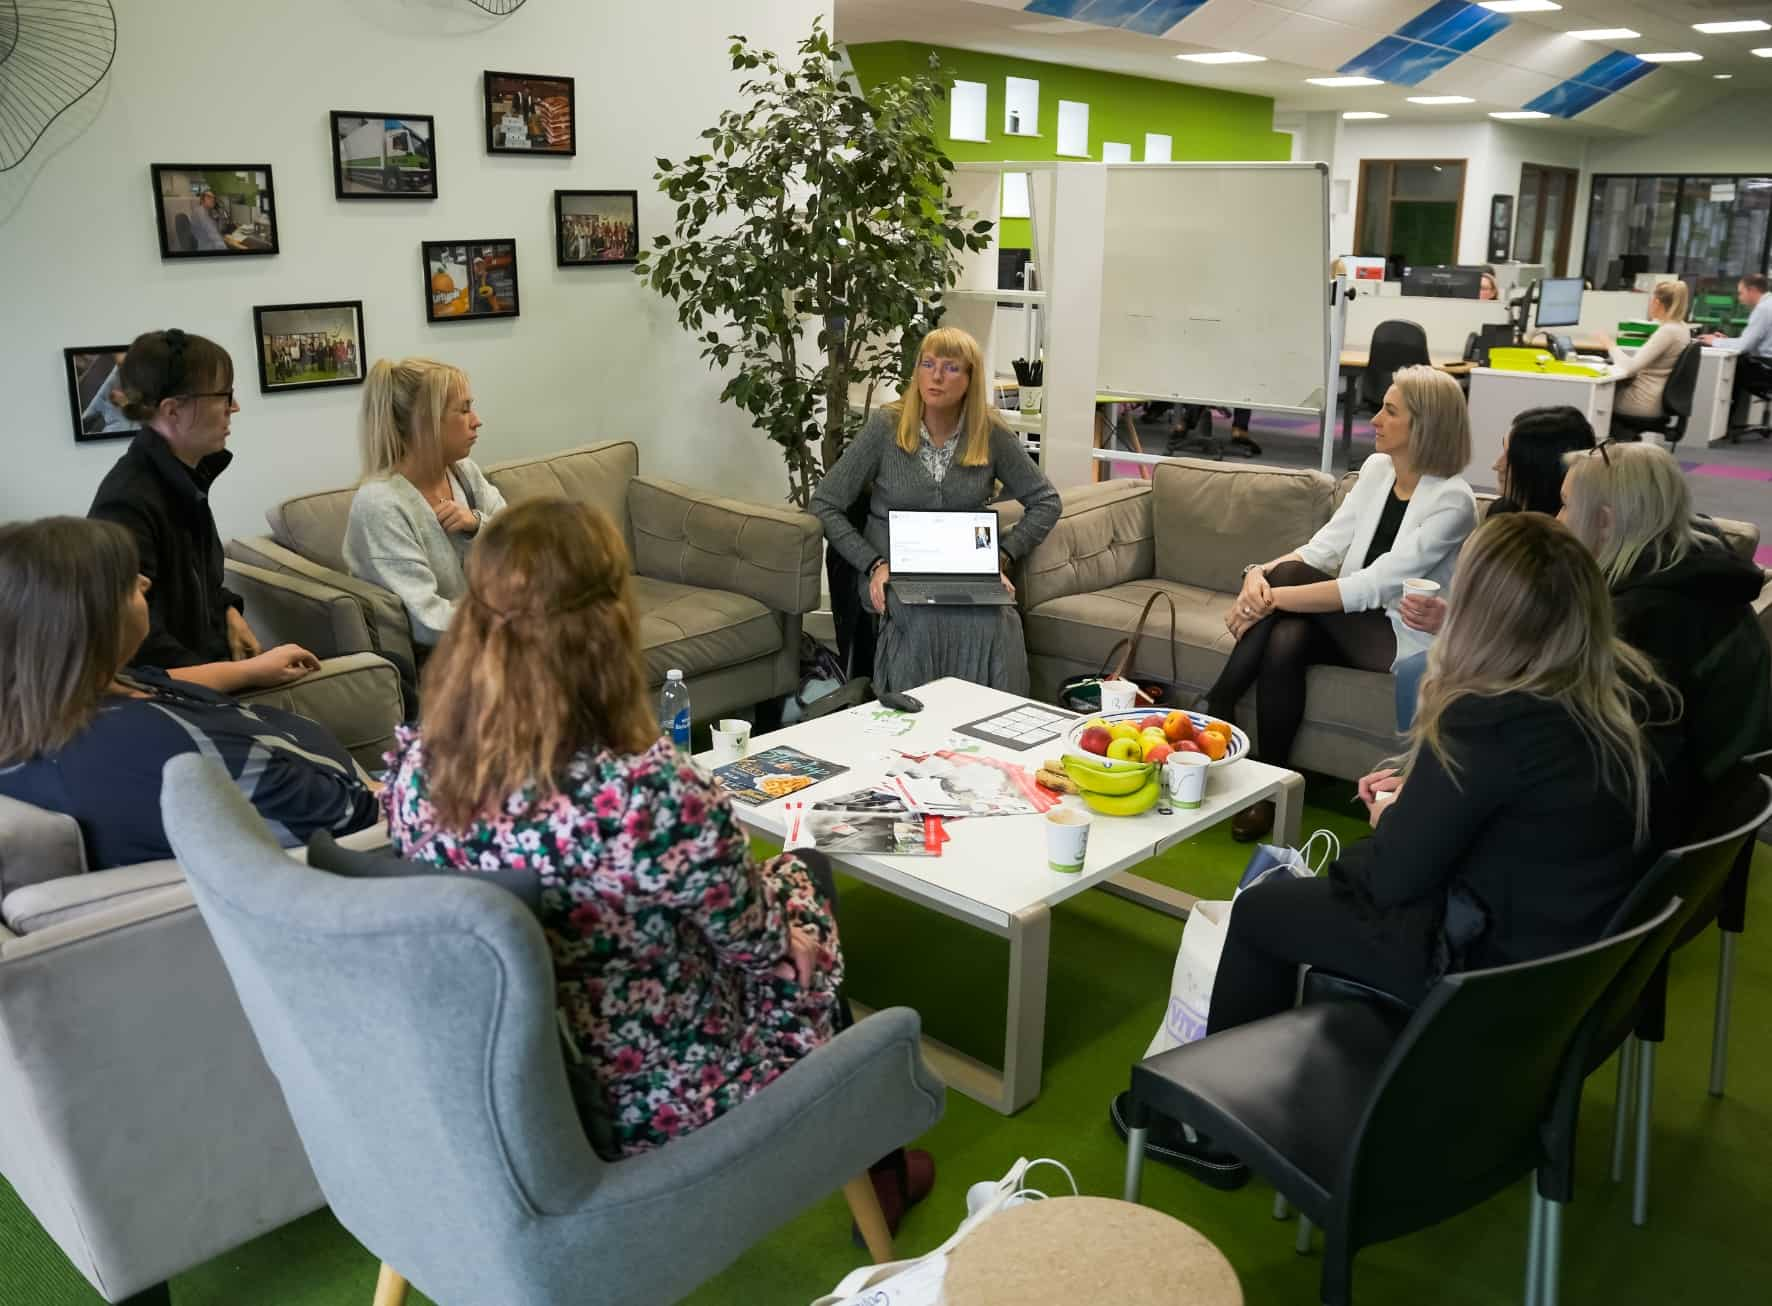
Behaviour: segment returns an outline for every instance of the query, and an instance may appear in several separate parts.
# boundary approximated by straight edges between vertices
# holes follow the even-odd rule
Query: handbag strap
[[[1137,654],[1145,634],[1145,627],[1152,608],[1160,598],[1167,603],[1169,611],[1169,649],[1171,656],[1171,687],[1179,683],[1176,643],[1176,628],[1177,616],[1173,598],[1166,591],[1156,590],[1148,597],[1141,611],[1136,625],[1127,643],[1126,651],[1113,671],[1114,678],[1122,678],[1130,667],[1135,666]]]

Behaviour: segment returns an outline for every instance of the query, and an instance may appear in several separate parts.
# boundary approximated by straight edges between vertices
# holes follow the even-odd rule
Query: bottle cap
[[[684,672],[680,669],[671,669],[667,671],[667,681],[682,681],[684,677]]]

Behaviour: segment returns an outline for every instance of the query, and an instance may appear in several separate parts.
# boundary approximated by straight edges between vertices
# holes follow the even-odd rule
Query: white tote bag
[[[1229,901],[1217,900],[1198,901],[1188,914],[1173,970],[1169,998],[1162,1022],[1143,1056],[1149,1057],[1204,1037],[1218,967],[1235,899]],[[1269,863],[1237,890],[1237,896],[1276,873],[1306,878],[1316,875],[1340,854],[1339,840],[1327,830],[1317,830],[1300,850],[1262,845],[1251,859]]]
[[[841,1280],[830,1294],[816,1299],[811,1306],[940,1306],[948,1254],[987,1219],[1008,1207],[1032,1200],[1044,1200],[1049,1194],[1026,1186],[1026,1172],[1040,1165],[1057,1166],[1070,1186],[1072,1196],[1079,1192],[1069,1169],[1057,1160],[1020,1158],[999,1181],[974,1184],[967,1194],[968,1214],[951,1237],[935,1250],[919,1258],[860,1267]]]

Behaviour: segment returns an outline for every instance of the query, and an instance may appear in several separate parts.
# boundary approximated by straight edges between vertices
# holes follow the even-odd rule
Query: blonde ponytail
[[[421,464],[435,462],[441,471],[440,435],[452,392],[466,393],[467,377],[457,367],[417,356],[393,361],[378,358],[366,378],[359,430],[364,480],[386,477],[415,454]]]

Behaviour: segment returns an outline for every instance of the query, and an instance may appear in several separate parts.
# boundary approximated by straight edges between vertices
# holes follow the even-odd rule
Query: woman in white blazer
[[[1433,637],[1405,625],[1400,612],[1404,580],[1424,577],[1448,585],[1459,549],[1478,521],[1474,496],[1462,475],[1472,455],[1468,408],[1456,380],[1434,368],[1417,366],[1398,370],[1373,421],[1377,451],[1364,462],[1356,485],[1329,521],[1303,546],[1274,560],[1245,567],[1243,587],[1225,622],[1238,643],[1205,701],[1212,715],[1228,720],[1249,688],[1258,688],[1256,757],[1285,766],[1304,714],[1306,677],[1311,665],[1325,664],[1388,672],[1399,660],[1428,647]],[[1233,836],[1245,841],[1263,837],[1272,827],[1274,805],[1261,802],[1233,818]]]

